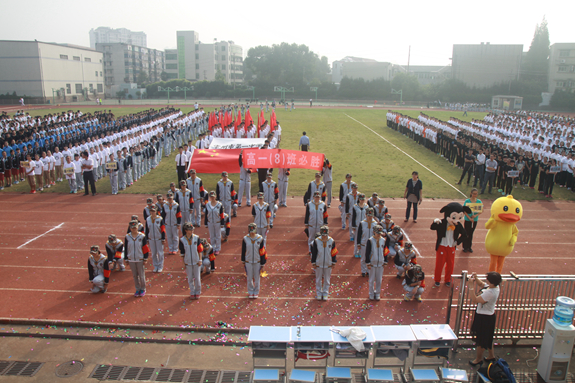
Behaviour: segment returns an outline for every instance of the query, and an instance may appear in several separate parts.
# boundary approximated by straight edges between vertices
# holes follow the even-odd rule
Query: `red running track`
[[[315,301],[315,280],[311,270],[303,224],[304,209],[301,197],[289,199],[289,208],[280,208],[268,239],[269,257],[259,299],[247,299],[246,280],[240,260],[241,239],[251,221],[251,209],[240,207],[238,217],[233,219],[230,239],[216,260],[217,272],[202,277],[203,294],[199,301],[190,301],[187,281],[179,255],[166,256],[164,272],[158,275],[151,272],[151,262],[147,263],[147,295],[143,298],[133,298],[134,286],[131,271],[112,273],[108,293],[90,294],[86,265],[90,245],[97,244],[103,247],[110,232],[123,238],[131,214],[141,215],[147,195],[99,195],[92,197],[64,194],[29,195],[1,193],[0,246],[0,317],[6,319],[46,319],[131,324],[214,326],[219,320],[237,327],[265,324],[286,325],[332,325],[444,323],[449,289],[444,286],[433,288],[435,232],[428,229],[434,217],[440,217],[439,210],[448,200],[425,200],[421,206],[417,223],[403,223],[405,201],[388,199],[387,204],[396,222],[402,226],[420,253],[419,261],[426,273],[427,286],[422,303],[403,301],[403,291],[392,264],[385,268],[381,302],[368,301],[367,278],[361,278],[359,260],[353,257],[353,248],[347,230],[342,230],[336,201],[329,210],[331,231],[339,249],[338,262],[333,271],[329,302]],[[504,273],[511,271],[520,274],[574,274],[572,251],[575,204],[567,202],[523,202],[525,214],[518,225],[520,232],[514,253],[507,257]],[[466,270],[482,273],[488,270],[489,257],[484,248],[485,224],[486,217],[482,217],[475,233],[474,253],[467,254],[457,251],[454,273]],[[196,234],[205,237],[208,229],[196,228]]]

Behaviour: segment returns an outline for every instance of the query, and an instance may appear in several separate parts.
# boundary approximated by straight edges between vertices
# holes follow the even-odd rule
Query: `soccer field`
[[[280,148],[297,149],[302,132],[306,131],[311,141],[311,151],[324,153],[333,165],[333,194],[338,198],[339,184],[344,181],[346,173],[352,173],[354,181],[358,183],[360,191],[369,195],[376,190],[382,198],[402,198],[406,182],[414,170],[418,171],[424,186],[424,198],[445,198],[460,199],[469,194],[471,187],[454,185],[462,172],[439,156],[416,144],[408,138],[386,127],[386,110],[367,108],[346,108],[336,109],[303,107],[290,112],[280,108],[276,109],[277,118],[282,128],[282,140]],[[122,193],[166,193],[170,183],[177,180],[174,160],[176,151],[169,157],[164,157],[159,167]],[[290,178],[288,196],[302,196],[313,179],[313,170],[294,169]],[[463,120],[482,119],[486,113],[471,113],[466,117],[462,117],[461,112],[425,109],[425,114],[447,121],[451,115]],[[535,190],[516,188],[513,196],[519,199],[530,200],[543,198]],[[114,107],[115,117],[148,109],[150,107]],[[203,179],[206,189],[214,189],[220,175],[205,174],[199,176]],[[575,199],[572,193],[556,187],[553,197],[563,199]],[[32,110],[31,115],[42,115],[77,108],[71,108]],[[108,193],[112,190],[105,178],[97,183],[98,193]],[[68,192],[68,184],[60,183],[46,192]],[[28,191],[28,186],[21,183],[4,191]],[[414,117],[420,113],[419,109],[398,111]],[[83,112],[91,112],[105,108],[80,107]],[[239,185],[239,174],[232,174],[230,179]],[[252,190],[256,190],[257,175],[252,180]],[[252,108],[252,115],[256,116],[258,108]],[[188,107],[181,110],[187,112],[192,108]],[[489,197],[498,198],[495,193]]]

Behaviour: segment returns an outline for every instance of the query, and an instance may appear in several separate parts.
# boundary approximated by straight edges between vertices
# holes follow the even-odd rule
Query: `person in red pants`
[[[464,212],[471,215],[471,209],[456,202],[452,202],[443,207],[439,212],[444,214],[444,218],[440,220],[436,218],[431,225],[431,230],[435,230],[437,235],[436,246],[436,260],[434,278],[436,287],[440,287],[441,275],[445,265],[445,282],[446,286],[451,286],[451,276],[453,272],[456,246],[462,243],[467,236],[464,228],[461,222],[464,216]]]

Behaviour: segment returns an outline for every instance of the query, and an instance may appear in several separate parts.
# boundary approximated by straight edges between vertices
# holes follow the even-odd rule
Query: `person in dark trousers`
[[[405,223],[409,220],[412,204],[413,206],[413,222],[417,224],[418,206],[422,201],[422,184],[421,180],[419,180],[417,171],[412,171],[412,179],[408,180],[404,194],[404,198],[407,199],[407,203]]]
[[[177,167],[178,183],[178,185],[181,180],[186,180],[186,165],[188,161],[187,156],[182,146],[179,146],[178,151],[179,149],[179,152],[176,156],[175,160]]]
[[[512,157],[509,161],[508,165],[506,165],[505,172],[507,175],[507,177],[505,181],[505,185],[504,194],[507,195],[511,195],[513,190],[513,186],[515,183],[516,177],[510,177],[509,174],[510,171],[516,171],[517,167],[515,166],[515,162],[513,158]]]
[[[555,159],[551,159],[551,160],[544,169],[546,169],[545,170],[544,193],[546,198],[552,198],[553,187],[555,182],[555,177],[557,173],[556,171],[551,171],[551,168],[557,166],[557,163]]]
[[[472,303],[476,303],[477,307],[473,323],[471,329],[471,333],[475,336],[476,346],[476,357],[473,361],[469,361],[469,365],[476,366],[482,364],[484,351],[488,350],[488,357],[484,361],[491,362],[496,360],[493,348],[493,339],[496,322],[495,309],[495,305],[500,293],[499,286],[502,280],[501,275],[496,272],[489,272],[485,281],[481,281],[474,272],[468,280],[468,286]],[[476,292],[478,287],[480,292]]]
[[[456,185],[461,185],[462,181],[467,173],[468,176],[467,181],[467,185],[469,185],[471,176],[472,175],[473,165],[476,159],[474,155],[473,154],[473,150],[469,149],[468,153],[464,157],[464,165],[462,174],[459,181]]]
[[[483,212],[479,212],[475,209],[471,209],[472,213],[470,214],[464,212],[464,228],[468,236],[462,241],[463,247],[463,252],[473,252],[472,247],[473,235],[475,230],[477,226],[479,215]],[[475,187],[471,191],[469,198],[464,201],[464,206],[477,203],[482,204],[481,200],[477,198],[478,196],[478,191]]]
[[[96,192],[95,181],[93,172],[94,162],[89,156],[88,152],[85,151],[81,153],[83,158],[81,166],[83,170],[83,179],[85,187],[85,191],[84,196],[89,195],[89,191],[91,187],[92,195],[95,196]]]
[[[495,158],[495,154],[491,153],[489,159],[485,162],[486,168],[485,172],[481,190],[481,194],[483,194],[488,184],[489,184],[489,193],[492,194],[492,188],[495,183],[495,176],[498,168],[498,164]]]
[[[304,130],[302,137],[300,138],[299,145],[299,149],[302,151],[309,151],[310,147],[310,140],[305,131]]]

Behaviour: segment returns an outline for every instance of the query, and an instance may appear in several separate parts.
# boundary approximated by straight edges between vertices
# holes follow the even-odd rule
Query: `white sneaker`
[[[152,272],[157,273],[158,272],[158,268],[155,267]]]
[[[163,272],[163,268],[158,268],[157,271],[159,273]]]

